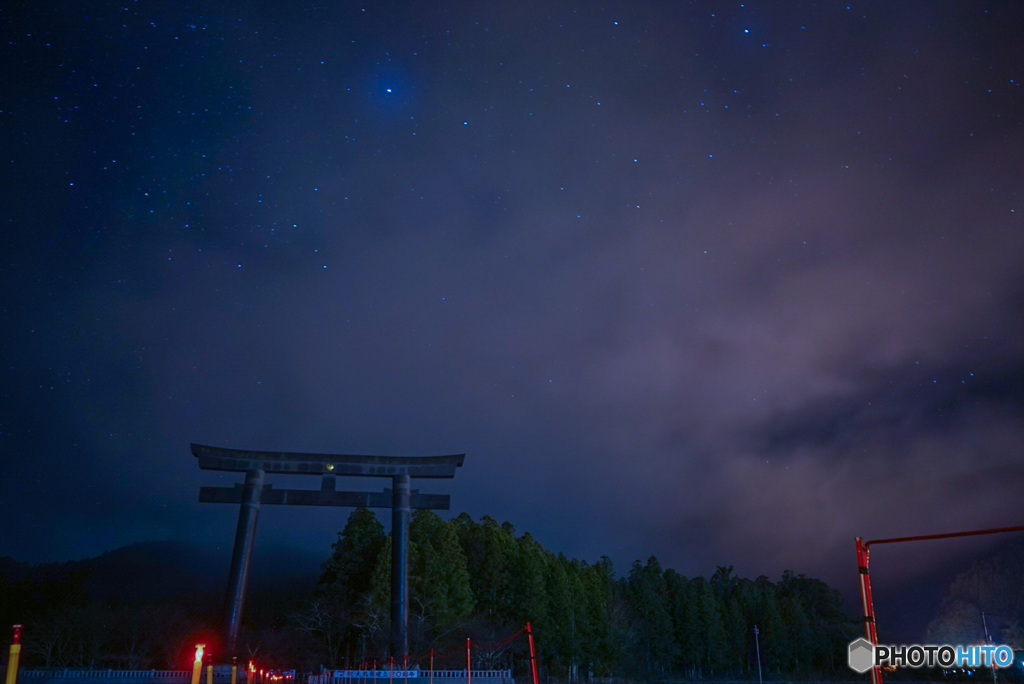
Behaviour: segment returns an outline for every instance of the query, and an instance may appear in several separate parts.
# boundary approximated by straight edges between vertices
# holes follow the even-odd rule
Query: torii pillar
[[[411,478],[453,478],[457,467],[462,467],[465,454],[417,457],[346,455],[247,451],[192,444],[191,449],[201,469],[247,473],[244,484],[231,487],[201,487],[199,502],[241,504],[228,582],[225,624],[226,654],[234,654],[240,624],[260,505],[265,504],[392,508],[392,647],[394,655],[401,656],[408,654],[408,540],[412,508],[423,508],[448,510],[451,504],[449,495],[423,494],[411,489]],[[336,475],[351,476],[388,477],[392,478],[392,489],[381,492],[352,492],[336,491]],[[263,483],[267,473],[320,475],[322,479],[320,490],[275,489]]]

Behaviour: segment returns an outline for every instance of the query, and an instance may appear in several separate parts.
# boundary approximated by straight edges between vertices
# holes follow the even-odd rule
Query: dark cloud
[[[973,425],[1001,416],[1020,415],[1024,401],[1024,371],[1019,367],[986,368],[978,364],[934,369],[924,373],[916,363],[913,367],[888,370],[857,395],[843,396],[835,401],[807,407],[803,414],[773,419],[766,428],[751,435],[757,442],[767,437],[765,447],[776,455],[782,455],[803,445],[847,449],[880,440],[895,446],[915,441],[923,435],[943,436],[956,433]]]

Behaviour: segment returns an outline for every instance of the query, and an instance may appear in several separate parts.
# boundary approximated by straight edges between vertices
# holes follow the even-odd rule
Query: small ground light
[[[205,644],[196,644],[196,649],[191,680],[191,684],[199,684],[203,662]]]
[[[5,680],[5,684],[13,684],[17,681],[18,675],[21,646],[21,636],[22,624],[14,624],[12,627],[13,633],[9,653]]]

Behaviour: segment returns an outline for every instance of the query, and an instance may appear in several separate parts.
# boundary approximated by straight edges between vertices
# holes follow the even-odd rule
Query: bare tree
[[[110,617],[113,636],[111,658],[125,669],[146,669],[151,667],[166,628],[166,623],[172,616],[168,610],[153,606],[125,605],[114,608]]]
[[[74,631],[71,625],[71,618],[65,611],[29,623],[25,632],[25,649],[27,653],[37,657],[41,660],[44,667],[65,667],[71,664],[72,645],[74,640]]]
[[[308,604],[306,608],[292,614],[291,621],[298,630],[315,638],[320,643],[321,653],[329,667],[333,669],[340,665],[344,631],[349,622],[348,617],[343,609],[322,599],[313,599]]]
[[[70,659],[72,665],[85,668],[96,668],[103,659],[108,646],[108,636],[106,626],[107,611],[97,604],[92,603],[74,610],[71,616],[70,625],[73,631],[72,641],[70,647]]]

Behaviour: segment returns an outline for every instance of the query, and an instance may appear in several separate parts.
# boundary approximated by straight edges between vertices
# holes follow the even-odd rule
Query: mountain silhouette
[[[222,596],[225,590],[231,557],[230,549],[220,549],[179,541],[148,541],[125,546],[88,559],[32,565],[6,557],[0,557],[0,586],[30,594],[47,591],[60,586],[64,593],[103,602],[159,602],[182,596],[211,595]],[[303,593],[313,588],[320,574],[320,567],[327,554],[322,558],[307,551],[281,547],[256,547],[249,577],[249,592],[266,592]]]

